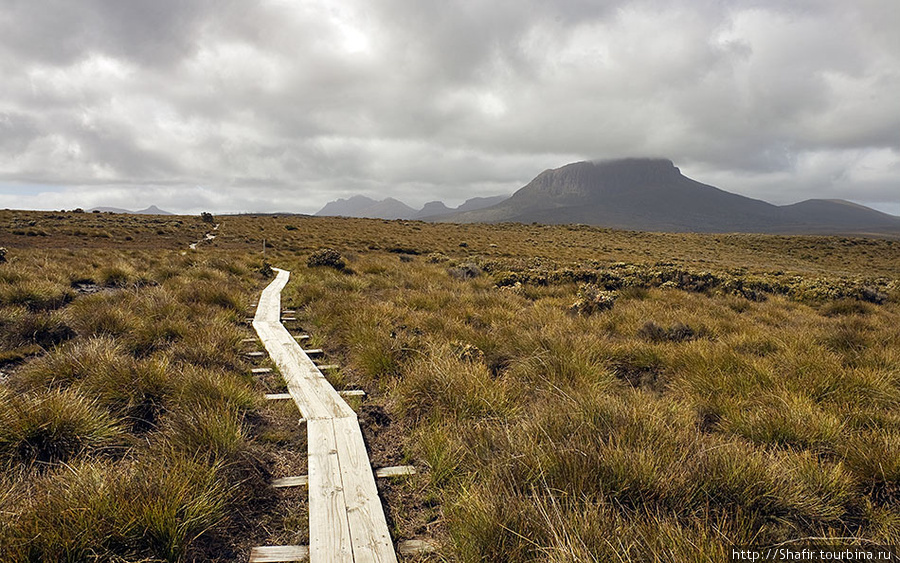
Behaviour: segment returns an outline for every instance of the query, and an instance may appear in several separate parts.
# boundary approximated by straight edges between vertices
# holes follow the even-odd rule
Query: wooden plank
[[[338,369],[341,367],[337,364],[325,364],[321,365],[317,365],[318,369],[321,370],[331,370]]]
[[[249,560],[249,563],[275,563],[288,562],[307,561],[309,557],[309,548],[305,546],[262,546],[252,548]]]
[[[265,400],[288,400],[292,399],[292,395],[289,393],[275,393],[271,394],[265,394]]]
[[[285,309],[283,310],[282,311],[282,315],[293,314],[297,313],[296,312],[295,310]]]
[[[294,338],[297,340],[306,340],[310,339],[310,335],[306,334],[299,334],[301,335],[296,335]]]
[[[344,487],[344,498],[355,560],[380,563],[396,563],[396,556],[389,532],[367,453],[356,416],[333,420],[337,453],[340,460],[340,471]]]
[[[307,486],[309,482],[309,478],[307,474],[300,476],[293,476],[272,480],[271,486],[275,488],[282,488],[302,486]]]
[[[416,474],[416,468],[411,465],[398,465],[390,467],[382,467],[375,470],[375,479],[384,479],[390,477],[403,477]],[[272,480],[272,486],[278,489],[289,487],[304,487],[309,485],[309,475],[295,475],[291,477],[283,477]]]
[[[315,562],[343,562],[352,563],[354,560],[344,487],[338,453],[333,420],[309,420],[307,424],[309,469],[310,551],[311,560]]]
[[[260,367],[262,368],[251,368],[251,374],[266,374],[272,372],[271,368]]]
[[[292,322],[297,321],[297,318],[295,317],[288,316],[284,316],[280,318],[282,322]]]
[[[263,357],[267,354],[266,353],[261,351],[253,351],[249,352],[246,352],[245,355],[249,357]]]
[[[353,396],[365,396],[366,392],[363,390],[343,390],[338,392],[342,397]]]
[[[434,552],[436,550],[436,546],[431,542],[424,540],[413,539],[400,542],[398,546],[398,551],[401,555],[408,556]]]
[[[241,340],[241,343],[253,343],[257,342],[257,339],[255,338],[246,338]]]
[[[384,478],[415,475],[417,472],[414,466],[392,466],[376,469],[375,472],[375,478]],[[309,475],[300,475],[274,479],[270,485],[275,488],[282,488],[302,486],[307,486],[309,482]]]
[[[408,465],[404,466],[394,466],[379,468],[375,470],[375,478],[384,478],[400,476],[408,476],[417,474],[416,468],[413,466]]]
[[[320,355],[324,353],[325,352],[321,349],[306,349],[305,348],[304,353],[310,356],[315,355]]]

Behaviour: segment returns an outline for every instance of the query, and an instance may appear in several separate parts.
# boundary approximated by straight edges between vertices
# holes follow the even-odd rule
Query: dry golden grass
[[[240,378],[239,323],[261,278],[263,239],[268,263],[294,272],[283,299],[341,370],[333,378],[365,389],[409,442],[405,456],[428,469],[423,498],[438,504],[421,530],[403,527],[415,518],[397,518],[396,539],[432,532],[442,542],[438,557],[453,561],[722,561],[731,545],[776,543],[807,536],[844,537],[889,544],[900,541],[900,242],[882,239],[633,233],[578,226],[502,225],[434,225],[417,222],[291,217],[220,217],[215,239],[190,252],[187,247],[211,228],[198,217],[163,218],[5,211],[0,214],[0,244],[8,248],[8,263],[0,265],[0,369],[12,372],[4,388],[34,393],[81,393],[115,436],[78,429],[65,443],[74,474],[51,464],[37,473],[13,455],[6,463],[21,466],[3,477],[0,511],[14,516],[0,525],[0,538],[19,553],[52,554],[67,544],[88,559],[85,545],[70,542],[79,526],[97,526],[113,543],[89,535],[108,553],[182,560],[194,546],[199,532],[171,513],[185,491],[202,492],[197,521],[218,530],[227,528],[255,443],[243,420],[256,412],[256,397]],[[129,490],[130,499],[147,499],[129,477],[136,463],[159,469],[175,463],[194,463],[175,499],[161,494],[151,542],[132,527],[149,515],[104,507],[105,495],[58,494],[54,506],[90,506],[83,521],[53,521],[61,534],[38,541],[28,536],[50,521],[34,492],[38,479],[49,492],[90,480]],[[339,251],[346,266],[338,269],[308,258],[326,247]],[[210,455],[186,461],[186,452],[202,448]],[[148,448],[128,441],[132,436],[151,436]]]

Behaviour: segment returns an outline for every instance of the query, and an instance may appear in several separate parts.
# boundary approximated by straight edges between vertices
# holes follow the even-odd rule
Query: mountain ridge
[[[431,220],[438,217],[455,213],[480,209],[487,206],[496,204],[509,197],[505,195],[470,198],[456,208],[449,208],[441,201],[431,201],[425,204],[422,209],[417,210],[396,199],[390,197],[379,201],[362,195],[356,195],[349,198],[342,198],[329,202],[314,215],[319,216],[338,216],[362,218],[425,220]]]
[[[92,212],[94,211],[101,212],[120,213],[127,214],[142,214],[165,215],[173,215],[173,213],[160,209],[156,205],[152,205],[147,208],[135,211],[121,208],[104,206],[92,208],[87,211]]]
[[[900,232],[900,218],[845,200],[807,200],[790,205],[780,206],[726,191],[684,176],[670,159],[627,158],[617,160],[583,161],[544,171],[506,200],[479,210],[441,216],[438,221],[460,223],[533,222],[553,224],[578,223],[631,230],[685,232],[735,232],[833,234],[865,231]]]

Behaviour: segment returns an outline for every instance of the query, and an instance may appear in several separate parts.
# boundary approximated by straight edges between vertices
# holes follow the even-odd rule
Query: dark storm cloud
[[[899,6],[892,0],[776,2],[772,0],[664,2],[660,0],[547,2],[500,0],[496,2],[385,0],[374,2],[206,1],[84,2],[0,0],[0,206],[48,207],[155,204],[175,210],[315,210],[330,199],[356,194],[399,197],[413,204],[511,192],[543,169],[580,159],[641,155],[668,157],[697,180],[783,204],[811,197],[841,197],[884,206],[899,205],[900,109],[893,98],[900,89],[900,40],[895,31]],[[31,199],[10,187],[34,184]]]

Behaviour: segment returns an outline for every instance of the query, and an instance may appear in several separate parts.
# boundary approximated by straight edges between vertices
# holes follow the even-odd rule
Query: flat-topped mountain
[[[552,224],[578,223],[633,230],[688,232],[826,233],[900,232],[900,218],[842,200],[809,200],[792,205],[780,206],[728,192],[686,177],[670,160],[631,158],[609,161],[579,162],[545,171],[506,200],[487,208],[438,217],[439,221],[468,223],[473,222],[536,222]]]
[[[389,198],[379,201],[360,195],[344,199],[340,199],[327,203],[316,215],[321,216],[336,216],[366,218],[395,219],[409,219],[415,214],[416,210],[393,198]]]

